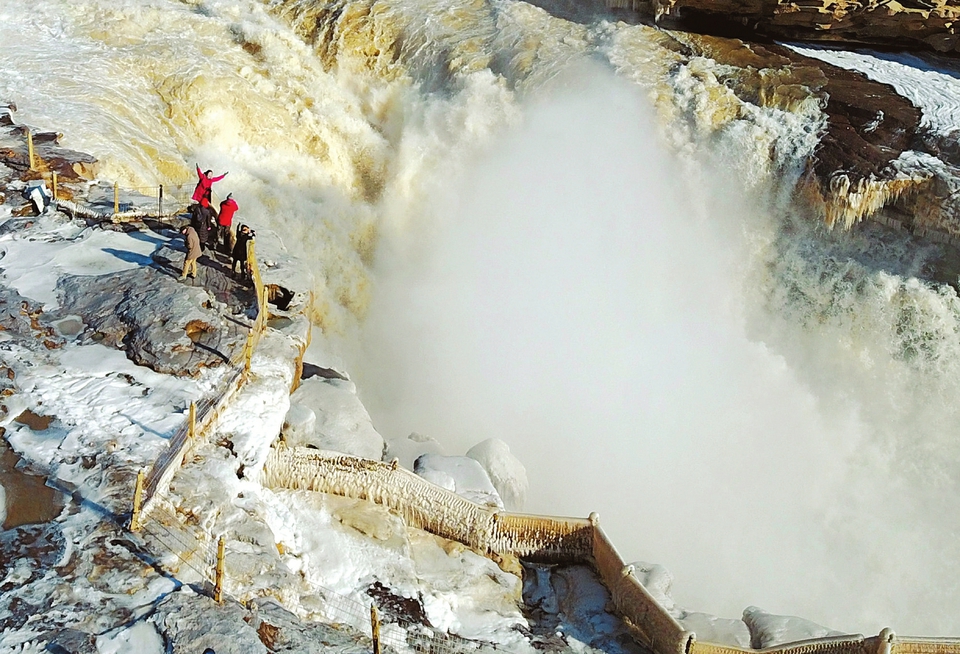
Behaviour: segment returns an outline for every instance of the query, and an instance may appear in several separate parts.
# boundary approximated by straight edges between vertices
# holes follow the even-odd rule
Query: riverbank
[[[346,374],[302,362],[310,336],[310,275],[267,231],[258,231],[257,250],[271,304],[267,328],[253,354],[245,383],[175,476],[139,536],[127,531],[138,470],[149,469],[187,418],[190,406],[216,397],[257,311],[252,289],[231,280],[217,256],[204,256],[197,281],[177,280],[183,247],[173,222],[146,219],[116,224],[75,217],[49,206],[39,217],[22,193],[31,173],[0,169],[0,187],[7,201],[0,206],[0,259],[3,271],[0,359],[9,377],[2,406],[4,435],[21,468],[58,491],[61,505],[0,533],[0,647],[32,651],[57,645],[69,651],[170,651],[265,652],[280,629],[286,641],[302,640],[300,651],[311,651],[318,638],[335,651],[353,651],[363,642],[364,612],[373,592],[382,602],[413,601],[436,627],[524,649],[519,578],[501,571],[495,563],[460,546],[406,527],[400,519],[373,505],[308,493],[268,491],[257,482],[258,469],[278,436],[339,443],[344,451],[379,457],[385,449]],[[207,595],[212,571],[207,553],[220,537],[226,540],[225,604],[217,605]],[[342,631],[321,626],[321,596],[363,608]],[[308,431],[299,421],[297,434],[285,426],[293,390],[299,386],[300,415],[314,405],[322,423]],[[75,180],[58,189],[80,205],[102,192],[94,180]],[[610,629],[583,638],[612,637]]]

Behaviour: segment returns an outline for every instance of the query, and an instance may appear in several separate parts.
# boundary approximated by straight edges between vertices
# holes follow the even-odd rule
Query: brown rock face
[[[643,10],[650,5],[658,20],[670,26],[706,33],[733,35],[759,34],[784,39],[891,45],[910,48],[933,49],[942,52],[960,52],[960,3],[952,0],[765,0],[653,0],[649,3],[637,3],[637,8]]]
[[[850,71],[804,56],[784,47],[713,36],[689,34],[684,37],[684,44],[696,55],[707,57],[725,66],[717,72],[718,80],[742,101],[756,105],[788,110],[810,98],[816,98],[826,119],[814,157],[809,162],[800,191],[830,226],[849,227],[928,182],[928,178],[913,178],[902,175],[891,165],[903,152],[916,147],[922,112],[890,87]]]

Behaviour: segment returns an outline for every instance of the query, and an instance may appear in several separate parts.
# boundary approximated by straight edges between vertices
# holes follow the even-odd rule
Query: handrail
[[[409,525],[461,543],[486,554],[513,555],[530,560],[549,562],[579,562],[593,566],[611,595],[615,611],[631,629],[638,642],[659,654],[960,654],[960,639],[938,638],[897,638],[891,629],[885,629],[877,636],[848,635],[804,640],[758,650],[700,641],[654,599],[638,580],[599,525],[599,517],[593,513],[588,520],[509,513],[475,503],[430,482],[396,465],[347,455],[301,447],[289,448],[281,442],[271,450],[261,472],[260,482],[267,487],[317,491],[373,501],[398,512]]]

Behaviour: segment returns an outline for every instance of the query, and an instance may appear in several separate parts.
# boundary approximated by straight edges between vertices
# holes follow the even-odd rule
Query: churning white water
[[[768,196],[758,157],[802,155],[817,127],[792,124],[815,116],[764,115],[713,140],[716,162],[697,164],[697,125],[670,143],[692,143],[678,162],[659,142],[662,129],[639,88],[662,83],[654,49],[627,25],[573,23],[521,2],[461,5],[400,0],[376,5],[341,3],[337,21],[325,22],[321,5],[294,2],[103,0],[78,5],[47,0],[6,0],[0,8],[0,99],[17,101],[21,121],[64,132],[66,144],[104,159],[103,175],[129,185],[189,183],[193,161],[225,171],[244,220],[276,230],[295,253],[315,260],[320,324],[364,346],[353,370],[378,427],[388,438],[426,432],[459,454],[481,438],[505,439],[529,469],[532,511],[584,515],[595,509],[626,558],[663,563],[674,572],[676,600],[687,608],[735,618],[749,604],[813,619],[839,630],[874,632],[888,624],[903,634],[960,634],[957,456],[960,305],[953,290],[934,290],[914,280],[926,251],[908,242],[866,230],[854,236],[824,234]],[[695,102],[698,78],[672,70],[672,88],[700,118],[710,112]]]
[[[778,236],[778,219],[717,183],[696,188],[658,145],[647,109],[634,90],[595,71],[589,79],[567,79],[528,108],[523,125],[480,160],[463,182],[446,229],[430,243],[428,262],[389,272],[367,324],[375,344],[366,361],[377,380],[370,408],[388,432],[420,431],[462,448],[491,435],[506,439],[529,468],[532,511],[583,515],[595,509],[625,556],[663,563],[676,574],[675,597],[685,608],[735,617],[751,603],[773,612],[799,614],[844,631],[872,631],[888,623],[911,632],[946,633],[957,630],[957,548],[949,515],[956,514],[956,449],[945,435],[956,429],[956,411],[908,388],[916,384],[948,394],[955,387],[946,371],[929,369],[927,357],[902,348],[901,302],[914,306],[922,329],[947,331],[932,358],[956,357],[954,331],[957,299],[846,259],[882,244],[841,237],[836,244],[795,224],[793,236]]]

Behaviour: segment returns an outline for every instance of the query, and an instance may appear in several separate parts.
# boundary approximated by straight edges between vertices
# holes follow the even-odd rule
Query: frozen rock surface
[[[524,466],[511,452],[508,444],[499,439],[491,438],[479,443],[466,452],[466,456],[475,460],[482,466],[507,509],[517,511],[521,509],[524,505],[529,484]]]
[[[354,383],[346,379],[313,377],[303,381],[290,398],[291,406],[284,427],[283,435],[288,444],[314,447],[377,460],[381,459],[384,449],[384,441],[374,428],[369,415],[357,396]]]
[[[196,377],[201,369],[224,364],[241,345],[244,334],[212,308],[209,294],[202,288],[181,286],[173,277],[149,267],[102,276],[72,276],[61,278],[59,288],[62,294],[61,308],[66,312],[82,315],[87,327],[81,337],[82,342],[100,342],[126,351],[131,360],[161,373]]]
[[[611,599],[608,591],[589,567],[582,565],[550,565],[525,563],[524,568],[523,597],[531,641],[538,650],[552,650],[568,648],[575,651],[592,651],[584,647],[604,652],[617,651],[632,654],[640,654],[648,651],[636,643],[621,622],[610,615],[606,608]]]
[[[414,469],[414,461],[423,454],[444,454],[441,444],[437,440],[427,435],[413,432],[406,437],[387,440],[384,460],[398,459],[400,465],[409,470]]]
[[[756,649],[771,647],[785,643],[809,639],[843,635],[843,632],[837,632],[805,619],[797,617],[770,614],[755,606],[750,606],[743,611],[743,621],[749,629],[751,637],[751,646]]]
[[[485,470],[476,460],[468,457],[447,456],[430,454],[424,454],[417,458],[414,464],[414,472],[421,477],[478,504],[503,508],[503,503]]]

